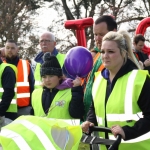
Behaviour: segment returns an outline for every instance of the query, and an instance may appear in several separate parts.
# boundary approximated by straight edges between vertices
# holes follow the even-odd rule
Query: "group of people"
[[[147,55],[142,52],[145,40],[142,35],[136,35],[134,38],[133,44],[135,48],[132,47],[132,42],[129,34],[125,31],[117,31],[117,24],[113,17],[105,14],[94,21],[93,30],[96,47],[90,53],[95,53],[93,56],[94,61],[92,69],[86,78],[82,79],[78,77],[74,79],[69,78],[70,76],[65,69],[64,64],[65,55],[58,52],[55,47],[56,45],[55,36],[50,32],[46,32],[41,35],[39,41],[42,50],[36,57],[34,67],[26,60],[19,59],[18,54],[18,48],[17,43],[13,40],[8,40],[3,51],[5,56],[0,63],[0,70],[1,89],[0,120],[5,118],[4,116],[13,120],[22,115],[30,114],[35,116],[62,119],[80,119],[83,132],[88,133],[90,126],[103,126],[111,128],[112,134],[116,137],[119,133],[124,141],[120,145],[120,150],[131,149],[129,148],[139,150],[148,148],[150,125],[150,82],[149,71],[150,61]],[[101,137],[108,139],[112,136],[106,133],[107,134],[100,134]],[[99,149],[104,150],[108,148],[108,146],[101,145]]]

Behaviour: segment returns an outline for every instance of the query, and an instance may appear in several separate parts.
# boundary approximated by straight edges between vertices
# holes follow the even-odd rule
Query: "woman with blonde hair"
[[[120,31],[116,32],[110,32],[106,34],[103,38],[101,49],[101,56],[103,64],[105,68],[100,72],[96,74],[96,78],[93,85],[92,90],[93,102],[88,113],[87,121],[82,124],[82,128],[84,132],[88,132],[89,127],[97,124],[100,126],[110,127],[113,135],[109,134],[100,134],[101,137],[106,138],[112,138],[118,134],[121,134],[123,140],[120,146],[119,150],[124,150],[128,149],[137,150],[145,150],[149,147],[150,137],[149,130],[150,132],[150,91],[149,93],[150,85],[150,79],[147,71],[138,69],[141,68],[139,64],[136,60],[132,52],[131,43],[131,39],[126,31]],[[100,150],[105,150],[109,147],[100,145]]]

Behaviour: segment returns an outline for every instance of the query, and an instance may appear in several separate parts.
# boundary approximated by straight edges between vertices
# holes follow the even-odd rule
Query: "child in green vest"
[[[46,116],[50,118],[65,119],[72,119],[70,118],[82,119],[84,113],[83,94],[83,90],[81,86],[81,81],[78,77],[74,80],[68,78],[64,79],[61,67],[56,57],[47,52],[47,53],[44,54],[44,63],[42,64],[40,72],[41,74],[43,86],[39,89],[35,89],[33,93],[32,94],[32,103],[31,101],[32,106],[31,115],[40,116]]]

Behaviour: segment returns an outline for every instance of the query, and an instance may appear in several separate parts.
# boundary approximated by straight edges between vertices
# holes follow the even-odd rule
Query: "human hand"
[[[141,69],[144,69],[143,62],[139,61],[139,66],[140,64]]]
[[[94,124],[88,121],[86,121],[82,123],[81,126],[83,132],[85,133],[89,133],[89,127],[94,126]]]
[[[146,67],[150,66],[150,59],[146,59],[144,62],[144,64]]]
[[[125,134],[122,128],[123,127],[120,127],[119,125],[115,125],[111,127],[111,131],[116,138],[119,133],[122,137],[122,139],[125,139]]]
[[[82,78],[78,77],[77,78],[76,77],[74,81],[73,79],[73,87],[80,86],[81,84],[81,79]]]

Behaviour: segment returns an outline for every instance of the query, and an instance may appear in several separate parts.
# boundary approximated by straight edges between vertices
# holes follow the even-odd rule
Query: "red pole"
[[[64,26],[65,26],[66,29],[74,29],[76,32],[76,37],[78,42],[78,46],[82,46],[85,47],[87,46],[85,34],[85,30],[84,29],[93,25],[94,22],[92,17],[87,18],[74,20],[68,20],[66,21]]]

